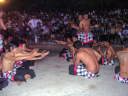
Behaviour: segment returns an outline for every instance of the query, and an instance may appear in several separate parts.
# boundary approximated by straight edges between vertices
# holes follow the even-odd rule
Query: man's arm
[[[49,53],[50,52],[46,52],[41,55],[34,57],[27,58],[26,60],[37,60],[42,59],[48,55]]]
[[[54,41],[58,44],[65,45],[68,44],[64,41],[61,41],[56,40]]]
[[[27,60],[25,59],[30,58],[42,55],[42,53],[39,53],[35,51],[31,52],[23,52],[15,53],[16,60],[25,60],[23,59]]]
[[[23,60],[34,60],[41,59],[48,55],[49,54],[49,50],[48,52],[43,53],[45,52],[41,53],[37,53],[31,54],[23,54],[21,55],[16,57],[16,61]]]
[[[0,24],[3,30],[6,30],[7,29],[2,19],[0,20]]]

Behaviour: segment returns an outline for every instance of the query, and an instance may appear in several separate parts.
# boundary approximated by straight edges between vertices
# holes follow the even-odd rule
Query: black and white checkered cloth
[[[68,61],[69,61],[73,58],[71,53],[70,50],[66,49],[64,53],[63,54],[64,58]]]
[[[102,63],[104,65],[114,65],[115,64],[114,60],[108,61],[108,60],[105,56]]]
[[[128,78],[122,78],[119,73],[115,75],[115,79],[121,82],[122,83],[127,83],[128,85]]]
[[[78,33],[77,36],[78,36],[78,40],[79,40],[83,43],[85,44],[93,41],[93,34],[89,32],[90,33],[86,33],[82,32],[80,33]]]
[[[89,79],[95,77],[97,75],[87,71],[84,65],[85,64],[79,64],[81,65],[77,65],[77,74],[78,76],[82,76]]]

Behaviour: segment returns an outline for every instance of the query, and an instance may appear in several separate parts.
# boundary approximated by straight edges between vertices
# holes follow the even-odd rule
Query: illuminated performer
[[[90,78],[97,77],[98,75],[99,69],[100,71],[100,66],[98,62],[101,57],[100,54],[93,49],[91,48],[84,48],[82,47],[82,43],[80,41],[76,41],[74,44],[75,52],[76,50],[76,55],[74,60],[74,64],[78,65],[77,66],[77,70],[76,68],[77,72],[77,75],[82,76],[84,76],[86,78]],[[79,65],[82,63],[84,65]],[[82,66],[84,67],[81,67]]]
[[[29,52],[25,51],[24,48],[21,48],[12,44],[11,44],[7,46],[5,52],[5,53],[2,60],[2,69],[3,77],[10,81],[25,81],[31,78],[34,78],[35,76],[35,75],[34,71],[30,69],[26,69],[19,66],[17,66],[16,62],[19,61],[28,60],[33,61],[31,60],[36,60],[45,58],[49,53],[49,51],[47,51],[37,52],[39,51],[35,49]]]
[[[122,83],[128,83],[128,62],[127,64],[128,60],[128,48],[125,48],[124,50],[117,52],[117,54],[119,61],[120,65],[115,68],[115,72],[116,76],[115,76],[117,80],[121,82]]]
[[[87,47],[91,47],[93,40],[93,35],[90,31],[90,20],[87,14],[83,15],[79,15],[79,17],[78,17],[80,22],[79,25],[79,26],[74,25],[76,24],[72,24],[72,28],[74,28],[78,30],[78,35],[77,33],[78,39],[79,40],[84,44],[82,45],[86,45],[86,47],[89,46]]]

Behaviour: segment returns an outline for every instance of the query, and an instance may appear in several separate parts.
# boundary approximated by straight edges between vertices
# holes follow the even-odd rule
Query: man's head
[[[20,40],[18,46],[18,47],[23,49],[26,48],[26,42],[24,40]]]
[[[83,47],[83,45],[82,45],[81,41],[77,41],[75,42],[74,42],[73,46],[75,47],[73,48],[79,49]]]
[[[83,15],[79,15],[79,17],[78,15],[79,21],[83,20]]]
[[[5,48],[5,52],[10,52],[14,50],[17,46],[13,44],[10,43],[6,45]]]
[[[83,16],[86,21],[88,18],[88,14],[86,14]]]

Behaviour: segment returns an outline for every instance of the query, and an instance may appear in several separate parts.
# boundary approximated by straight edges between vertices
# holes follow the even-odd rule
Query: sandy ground
[[[36,66],[35,64],[34,69],[35,71],[37,76],[33,79],[21,84],[20,86],[15,83],[10,83],[9,86],[4,89],[0,92],[0,96],[128,96],[128,84],[122,84],[114,79],[114,74],[113,69],[114,71],[115,66],[101,66],[100,75],[101,76],[94,79],[88,80],[90,79],[85,79],[84,77],[74,76],[68,74],[68,69],[69,63],[64,60],[63,59],[58,57],[56,53],[52,53],[51,55],[44,59],[36,62]]]

